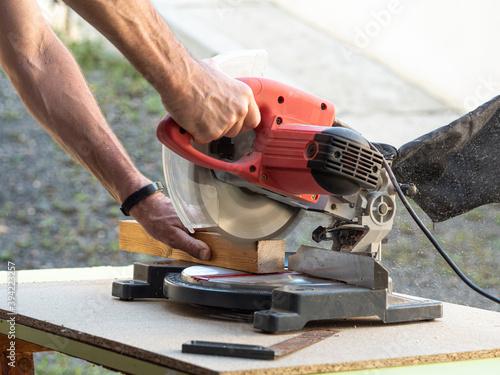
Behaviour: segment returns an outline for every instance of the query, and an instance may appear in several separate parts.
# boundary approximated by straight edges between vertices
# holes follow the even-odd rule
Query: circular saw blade
[[[285,204],[275,201],[260,194],[218,180],[214,178],[215,185],[219,196],[218,203],[218,212],[219,216],[218,225],[218,230],[226,236],[239,241],[251,241],[275,237],[289,226],[295,219],[300,209],[296,207],[291,207]]]
[[[271,238],[276,236],[288,227],[296,218],[300,209],[273,200],[260,194],[217,180],[211,170],[199,166],[186,160],[164,147],[163,152],[163,161],[167,190],[176,211],[185,227],[192,233],[197,229],[208,229],[217,231],[227,237],[239,242],[245,242]]]

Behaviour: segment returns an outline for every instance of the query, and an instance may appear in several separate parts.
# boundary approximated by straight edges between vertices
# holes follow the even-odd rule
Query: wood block
[[[228,239],[217,233],[211,232],[196,232],[193,236],[197,239],[207,243],[211,249],[212,255],[210,261],[202,261],[191,256],[180,250],[171,247],[149,236],[139,223],[133,220],[125,220],[119,222],[119,246],[121,250],[189,261],[201,264],[227,268],[254,273],[269,273],[280,272],[284,271],[285,253],[285,240],[265,240],[248,243],[239,243]]]

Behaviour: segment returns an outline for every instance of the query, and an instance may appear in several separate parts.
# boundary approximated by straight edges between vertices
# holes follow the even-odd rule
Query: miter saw
[[[254,311],[254,327],[271,332],[301,329],[308,321],[351,317],[378,316],[386,323],[435,319],[442,316],[442,306],[440,302],[393,294],[388,271],[380,264],[383,239],[391,230],[395,214],[395,189],[389,178],[383,155],[357,132],[336,121],[334,105],[330,102],[279,82],[259,77],[238,78],[251,88],[261,113],[261,124],[253,131],[245,132],[232,139],[224,138],[202,146],[193,143],[191,136],[168,116],[159,125],[157,134],[164,147],[164,166],[169,194],[184,225],[191,231],[201,228],[215,230],[236,241],[253,241],[276,237],[291,225],[296,225],[300,211],[308,211],[324,222],[310,234],[318,246],[304,246],[288,258],[288,267],[278,274],[259,275],[214,267],[196,266],[177,261],[151,264],[137,264],[133,282],[114,283],[113,294],[125,300],[141,297],[162,297],[205,306]]]

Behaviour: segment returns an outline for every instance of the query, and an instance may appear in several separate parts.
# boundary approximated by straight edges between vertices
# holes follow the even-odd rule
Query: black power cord
[[[483,296],[495,302],[500,304],[500,298],[496,297],[482,289],[473,283],[458,267],[447,254],[423,223],[408,202],[391,169],[386,159],[383,157],[383,164],[396,191],[403,204],[413,219],[439,253],[453,270],[460,278],[463,282],[473,290]],[[376,149],[372,144],[372,148]]]

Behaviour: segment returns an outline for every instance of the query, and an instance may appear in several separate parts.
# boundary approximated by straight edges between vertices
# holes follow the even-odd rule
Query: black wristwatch
[[[164,187],[160,181],[156,181],[141,188],[132,194],[125,200],[120,208],[122,212],[126,217],[131,215],[129,213],[132,207],[144,199],[157,192],[163,192]]]

